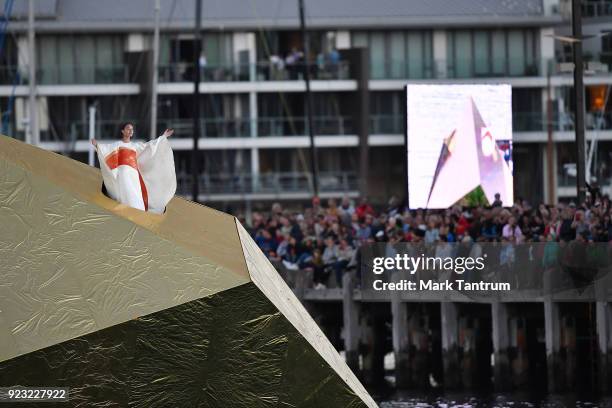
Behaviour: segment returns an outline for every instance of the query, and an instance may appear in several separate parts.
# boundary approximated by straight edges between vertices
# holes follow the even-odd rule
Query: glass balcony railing
[[[547,131],[547,114],[539,112],[514,112],[512,118],[514,132]],[[403,134],[404,130],[403,115],[370,115],[370,134]],[[588,130],[608,130],[612,129],[612,113],[610,112],[603,114],[596,112],[587,112],[585,116],[585,128]],[[574,130],[574,116],[572,112],[566,112],[562,113],[554,113],[552,119],[554,131],[567,131]]]
[[[301,117],[294,119],[267,117],[269,118],[260,118],[257,122],[259,136],[299,136],[308,135],[308,129],[307,120]],[[314,135],[346,135],[355,134],[352,118],[339,116],[322,116],[313,118]]]
[[[347,61],[342,61],[337,64],[285,64],[281,62],[261,62],[254,64],[237,64],[209,65],[200,68],[200,78],[202,82],[216,82],[259,81],[303,80],[305,76],[305,70],[309,68],[312,80],[349,79],[349,69]],[[188,61],[159,66],[159,82],[193,82],[195,70],[192,63]]]
[[[37,69],[37,80],[39,85],[91,84],[108,84],[129,83],[128,69],[127,65],[99,66],[91,66],[73,65],[71,66],[44,66]],[[27,68],[19,68],[15,66],[4,66],[0,68],[0,85],[10,85],[15,83],[19,85],[27,84],[29,73]]]
[[[206,138],[220,138],[251,137],[252,132],[260,137],[271,137],[304,136],[308,135],[305,118],[262,117],[252,121],[248,119],[201,119],[201,137]],[[51,123],[50,129],[46,131],[41,131],[41,141],[68,141],[87,140],[89,133],[89,121],[56,122]],[[316,136],[335,135],[355,135],[352,118],[346,117],[321,116],[313,118]],[[176,138],[191,138],[193,133],[193,121],[189,119],[159,119],[158,124],[158,134],[162,133],[165,128],[174,128]],[[102,140],[112,140],[119,137],[120,127],[124,120],[97,120],[96,125],[96,138]],[[131,121],[136,124],[135,137],[141,139],[145,139],[149,136],[140,134],[138,121]]]
[[[584,70],[585,76],[601,74],[606,74],[612,71],[612,52],[605,52],[593,54],[591,53],[585,52],[583,56],[584,62]],[[559,55],[555,63],[552,67],[552,74],[572,75],[574,69],[573,58],[571,54],[564,53]]]
[[[27,78],[27,74],[19,71],[17,66],[0,66],[0,85],[21,85],[25,83]]]
[[[218,118],[216,119],[200,119],[200,128],[201,136],[205,138],[245,137],[251,136],[250,119],[230,119]],[[160,119],[158,122],[158,134],[167,128],[173,128],[175,132],[175,137],[180,138],[191,138],[193,134],[193,119]]]
[[[250,137],[254,135],[258,137],[287,137],[308,135],[305,118],[263,117],[253,121],[249,119],[201,119],[201,134],[203,138],[221,138]],[[88,139],[89,125],[87,121],[73,121],[71,122],[51,122],[51,130],[41,132],[41,141],[73,141]],[[356,131],[351,117],[335,116],[319,116],[313,118],[316,136],[355,135]],[[513,112],[513,132],[547,132],[547,114],[540,112]],[[382,134],[404,134],[403,114],[385,115],[371,114],[369,133],[373,135]],[[159,119],[158,124],[158,135],[166,128],[174,128],[176,138],[192,138],[193,123],[191,119]],[[612,113],[587,112],[585,116],[585,127],[588,131],[612,129]],[[113,120],[98,120],[96,124],[96,138],[103,140],[114,140],[119,134],[119,127],[125,121]],[[554,113],[552,120],[554,131],[574,131],[574,117],[572,112]],[[136,138],[147,139],[146,135],[139,134],[138,122],[134,121],[136,125]],[[63,137],[53,137],[54,133]]]
[[[222,82],[249,81],[251,77],[250,68],[248,64],[244,65],[236,64],[226,64],[222,65],[210,65],[200,68],[200,78],[202,82]],[[172,64],[160,65],[159,70],[159,82],[193,82],[195,75],[195,71],[192,63],[188,62],[180,62]]]
[[[528,62],[517,59],[499,59],[490,58],[479,60],[458,58],[451,60],[441,60],[437,61],[425,60],[415,62],[411,60],[386,60],[374,61],[370,63],[370,79],[441,79],[491,77],[520,77],[541,75],[547,65],[546,61],[537,60]],[[350,79],[350,68],[347,61],[341,61],[337,64],[297,64],[289,65],[279,61],[277,62],[259,62],[255,64],[243,64],[209,65],[201,68],[200,77],[202,82],[268,81],[280,81],[303,80],[305,76],[305,70],[309,69],[311,80],[335,80]],[[186,62],[161,66],[159,70],[160,82],[191,82],[194,78],[194,69],[191,63]]]
[[[530,61],[523,58],[495,58],[487,57],[479,59],[458,57],[453,59],[431,61],[421,61],[417,63],[403,60],[379,61],[370,63],[370,79],[411,79],[415,80],[434,79],[458,79],[481,78],[514,77],[525,77],[546,76],[548,71],[554,75],[570,74],[572,68],[565,61],[572,61],[571,56],[566,56],[557,60],[543,60],[539,59]],[[585,75],[612,71],[612,53],[603,53],[594,55],[585,53]]]
[[[201,194],[269,194],[292,193],[309,193],[311,189],[311,173],[297,172],[274,172],[254,176],[250,174],[211,174],[203,173],[199,178],[199,189]],[[319,172],[319,191],[324,192],[337,192],[346,193],[358,190],[358,178],[355,172],[326,172]],[[177,176],[177,194],[189,196],[192,190],[192,175],[178,171]]]
[[[480,59],[458,57],[450,59],[413,61],[409,60],[383,60],[370,62],[370,79],[412,79],[416,80],[429,79],[453,79],[487,77],[524,77],[545,75],[545,70],[550,61],[541,60],[527,61],[516,58],[493,58],[489,57]]]
[[[541,60],[527,61],[519,59],[496,59],[492,58],[476,59],[459,58],[433,61],[386,60],[377,61],[370,63],[370,78],[376,80],[419,80],[521,77],[545,76],[548,71],[555,75],[569,75],[571,71],[571,56],[564,55],[555,60]],[[299,64],[289,65],[281,63],[261,62],[254,64],[242,64],[209,65],[201,68],[200,74],[202,82],[292,81],[304,79],[307,68],[313,80],[342,80],[351,78],[350,67],[347,61],[341,61],[337,64]],[[67,84],[113,84],[130,82],[129,67],[125,64],[104,66],[71,65],[67,66],[42,66],[37,71],[38,83],[42,85]],[[160,83],[193,82],[194,70],[191,63],[175,63],[159,66],[159,79]],[[585,74],[612,72],[612,53],[602,53],[595,55],[585,54]],[[28,71],[21,69],[17,77],[18,68],[14,66],[2,66],[0,70],[0,85],[21,84],[27,84]]]
[[[40,139],[43,142],[56,142],[60,141],[66,143],[74,143],[80,140],[88,140],[89,136],[89,121],[71,121],[67,122],[55,121],[51,121],[47,130],[41,130]],[[124,120],[97,120],[95,126],[95,135],[96,139],[105,141],[118,140],[120,136],[120,126],[126,122],[139,123],[128,118]],[[139,134],[138,127],[135,130],[135,138],[143,140],[148,138],[148,136]]]
[[[104,84],[129,83],[128,66],[126,65],[93,66],[79,65],[73,66],[65,66],[55,67],[49,66],[43,67],[37,70],[37,77],[38,83],[42,85],[63,84]]]
[[[547,114],[539,112],[515,112],[513,115],[513,131],[517,132],[536,131],[547,131]],[[587,112],[585,116],[585,126],[586,130],[608,130],[612,129],[612,112],[607,112],[603,114],[596,112]],[[574,114],[571,112],[565,112],[561,113],[555,112],[552,116],[553,131],[569,131],[574,130]]]
[[[434,61],[422,61],[417,64],[410,63],[409,61],[403,60],[379,60],[370,62],[370,79],[429,79],[436,78],[436,73]]]
[[[540,112],[514,112],[512,116],[513,128],[513,132],[547,131],[547,114]],[[404,130],[403,115],[370,115],[370,134],[403,134]],[[586,130],[608,130],[612,129],[612,112],[607,112],[603,114],[596,112],[587,112],[585,116],[585,126]],[[552,116],[553,131],[569,131],[574,130],[574,115],[570,112],[559,113],[555,112]]]
[[[571,169],[570,172],[569,174],[567,168],[562,168],[558,170],[565,170],[563,171],[558,171],[557,174],[557,183],[559,187],[575,187],[577,182],[577,179],[575,174],[571,173]],[[574,169],[575,171],[575,166]]]
[[[262,117],[253,121],[249,119],[202,119],[201,126],[202,137],[214,138],[227,137],[250,137],[252,132],[260,137],[303,136],[308,135],[307,120],[301,117],[290,118],[280,117]],[[313,118],[314,131],[315,135],[355,135],[352,118],[339,116],[320,116]],[[159,120],[158,130],[162,130],[168,127],[174,128],[177,137],[192,137],[193,121],[189,119],[167,119]]]
[[[370,115],[370,134],[403,134],[404,132],[403,115]]]
[[[612,16],[612,1],[608,0],[588,0],[582,2],[582,17],[597,17]]]
[[[436,60],[426,59],[402,59],[378,60],[370,62],[370,78],[377,80],[467,79],[472,78],[521,77],[545,76],[550,71],[553,75],[570,74],[572,56],[563,54],[554,60],[515,58],[494,58],[487,55],[480,58],[466,58],[460,57]],[[254,64],[226,64],[208,65],[199,69],[202,82],[290,81],[304,79],[306,70],[309,70],[312,80],[340,80],[352,78],[348,61],[341,60],[338,64],[325,63],[319,64],[287,64],[280,60],[274,61],[261,61]],[[40,66],[37,70],[38,83],[43,85],[62,84],[97,84],[126,83],[130,82],[129,68],[127,64],[98,66],[90,65]],[[159,81],[163,83],[182,82],[191,82],[194,78],[194,68],[190,62],[179,62],[159,66]],[[598,54],[585,53],[585,74],[612,72],[612,52],[603,52]],[[1,66],[0,71],[0,85],[27,84],[28,70],[20,68],[20,74],[17,78],[18,66]],[[611,2],[590,2],[584,5],[601,13]]]
[[[523,58],[464,58],[459,57],[446,61],[446,74],[448,78],[467,78],[490,77],[528,77],[545,75],[544,71],[548,65],[548,61],[544,60],[537,60],[527,61]],[[436,64],[438,68],[438,73],[443,72],[442,61]]]
[[[341,61],[336,64],[327,63],[323,64],[298,64],[288,65],[283,63],[265,62],[260,62],[256,64],[256,78],[258,81],[303,80],[305,77],[305,70],[309,69],[311,80],[336,80],[349,79],[349,65],[347,61]]]

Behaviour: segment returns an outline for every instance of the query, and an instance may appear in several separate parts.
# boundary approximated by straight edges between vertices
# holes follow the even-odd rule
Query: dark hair
[[[122,132],[125,128],[126,126],[131,125],[134,127],[134,123],[129,121],[128,122],[124,122],[120,124],[119,133],[119,137],[122,137]]]

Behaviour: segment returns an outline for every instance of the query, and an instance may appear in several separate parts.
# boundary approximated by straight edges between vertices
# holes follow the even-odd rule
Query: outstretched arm
[[[97,143],[98,144],[95,138],[91,139],[91,144],[95,147],[97,147]]]
[[[167,138],[173,135],[174,131],[172,128],[169,128],[164,131],[162,135],[155,139],[149,141],[145,143],[137,142],[133,143],[133,148],[137,151],[138,155],[147,150],[149,150],[151,154],[155,154],[160,143],[161,143],[165,140],[164,137]]]

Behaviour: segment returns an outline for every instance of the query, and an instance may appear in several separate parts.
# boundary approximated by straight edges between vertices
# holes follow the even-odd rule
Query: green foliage
[[[490,204],[487,199],[485,194],[480,185],[465,196],[465,201],[466,199],[467,206],[472,207],[482,206],[486,206]]]

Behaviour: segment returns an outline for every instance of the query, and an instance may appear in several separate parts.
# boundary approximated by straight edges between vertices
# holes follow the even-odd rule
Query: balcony
[[[488,78],[495,77],[532,77],[545,75],[545,72],[541,72],[544,67],[548,66],[549,61],[544,60],[522,61],[517,58],[494,58],[470,59],[461,57],[446,61],[446,78],[475,78],[484,77]],[[438,63],[439,70],[437,72],[441,72],[440,67]]]
[[[608,0],[587,0],[582,3],[582,16],[586,18],[593,17],[603,17],[612,15],[612,1]]]
[[[528,132],[547,131],[547,117],[546,113],[538,112],[514,112],[512,116],[513,128],[513,132]],[[403,115],[370,115],[370,134],[403,134],[404,130]],[[596,112],[587,112],[585,116],[585,127],[587,131],[604,130],[612,130],[612,112],[607,112],[603,114]],[[553,127],[553,131],[574,131],[574,114],[571,112],[555,112],[552,117]]]
[[[295,172],[276,172],[263,174],[256,176],[249,174],[202,174],[199,179],[199,190],[201,194],[210,195],[264,195],[273,196],[283,194],[311,194],[311,173]],[[321,193],[347,193],[358,190],[358,179],[356,174],[352,172],[319,172],[319,189]],[[183,172],[177,172],[177,194],[189,196],[192,190],[192,176]]]
[[[556,61],[537,60],[527,63],[509,59],[489,59],[479,60],[465,59],[443,60],[428,62],[421,66],[415,66],[404,60],[378,61],[371,64],[370,78],[374,80],[438,80],[527,77],[543,77],[548,69],[555,75],[568,76],[571,65],[571,56],[560,55]],[[346,61],[342,61],[338,64],[280,66],[270,63],[262,63],[241,65],[237,64],[207,66],[201,69],[201,81],[207,83],[239,82],[244,83],[286,81],[296,81],[303,80],[306,67],[310,69],[311,79],[321,81],[350,79],[350,67]],[[130,72],[126,64],[103,66],[72,65],[68,66],[47,66],[37,69],[38,85],[115,84],[130,84]],[[193,67],[188,63],[178,63],[159,67],[159,83],[187,83],[193,81]],[[602,53],[595,55],[585,55],[585,73],[598,73],[612,71],[612,53]],[[0,85],[27,84],[28,72],[15,66],[0,67]],[[16,76],[19,69],[21,76]]]
[[[0,66],[0,85],[23,85],[26,81],[26,77],[23,72],[21,74],[16,66]]]
[[[252,126],[258,137],[302,136],[308,135],[307,120],[301,117],[290,118],[280,117],[264,117],[253,120],[249,119],[224,119],[220,118],[210,119],[201,119],[202,138],[213,138],[251,137]],[[355,135],[352,118],[340,116],[319,116],[313,118],[314,130],[315,135]],[[175,129],[176,137],[183,138],[192,138],[193,123],[192,119],[161,119],[158,125],[159,130],[171,127]]]
[[[305,76],[305,68],[310,69],[311,79],[316,80],[332,80],[349,79],[349,67],[347,61],[341,61],[337,64],[301,64],[287,65],[279,63],[261,62],[254,64],[232,64],[210,65],[200,68],[200,78],[202,82],[227,82],[303,80]],[[192,63],[186,62],[182,62],[159,66],[159,82],[192,82],[194,78],[194,68]]]
[[[49,130],[45,131],[41,130],[41,142],[56,142],[75,143],[76,141],[89,139],[89,121],[80,121],[58,122],[50,122]],[[118,140],[120,135],[120,126],[130,119],[124,120],[100,120],[96,121],[95,137],[99,140]],[[140,135],[136,128],[135,137],[141,139],[148,138],[144,135]],[[133,123],[137,123],[135,120]]]
[[[448,79],[541,77],[546,75],[548,70],[554,75],[569,75],[571,68],[572,55],[559,55],[558,60],[545,60],[539,59],[528,61],[515,58],[492,58],[488,57],[475,59],[458,57],[453,59],[445,59],[433,61],[426,61],[417,66],[411,65],[409,61],[400,60],[382,61],[377,61],[370,64],[371,73],[369,78],[377,80],[409,80]],[[608,72],[612,70],[612,53],[605,53],[598,54],[585,54],[585,74]]]
[[[379,60],[370,63],[370,80],[411,80],[488,78],[543,77],[549,69],[554,75],[566,73],[562,62],[567,59],[561,55],[558,61],[537,59],[529,61],[516,58],[492,58],[488,57],[476,59],[459,57],[451,59],[430,60],[415,64],[405,60]],[[291,81],[304,79],[304,70],[309,67],[312,80],[341,80],[350,79],[350,68],[346,60],[335,65],[327,64],[298,64],[291,66],[275,64],[270,62],[262,62],[255,64],[231,64],[201,67],[201,82],[216,82]],[[160,67],[160,82],[193,82],[193,67],[191,63],[177,63]],[[586,61],[600,66],[609,70],[612,58],[606,53],[599,55],[585,55]]]
[[[308,136],[306,118],[263,117],[254,120],[248,119],[226,119],[222,118],[200,119],[201,137],[206,138],[236,138],[251,137],[252,126],[258,137],[279,137]],[[89,121],[71,121],[69,122],[53,122],[50,130],[41,132],[41,141],[45,142],[54,141],[75,142],[79,140],[87,140],[89,136]],[[321,116],[313,118],[316,136],[355,135],[352,118],[340,116]],[[161,134],[165,128],[173,128],[175,132],[174,138],[191,138],[193,134],[193,119],[159,119],[158,124],[158,133]],[[97,120],[96,124],[95,137],[100,140],[112,140],[118,138],[120,125],[126,121],[123,120]],[[145,139],[148,137],[139,133],[138,121],[131,121],[136,124],[135,137],[141,139]],[[62,139],[53,135],[63,135]]]
[[[547,114],[539,112],[515,112],[513,115],[513,131],[517,132],[538,131],[547,131]],[[603,114],[596,112],[587,112],[585,116],[585,126],[586,130],[608,130],[612,129],[612,112],[607,112]],[[574,114],[571,112],[564,112],[560,113],[556,112],[552,115],[553,131],[570,131],[574,130]]]
[[[548,71],[555,75],[561,75],[568,78],[572,69],[572,56],[568,54],[559,54],[555,60],[530,60],[511,58],[492,58],[488,56],[481,58],[457,58],[433,60],[423,60],[416,63],[405,59],[379,60],[370,63],[370,80],[440,80],[494,78],[513,78],[544,77]],[[350,67],[347,61],[341,61],[337,64],[302,64],[288,65],[270,62],[260,62],[253,64],[235,64],[211,65],[201,68],[201,81],[207,83],[239,82],[243,83],[303,80],[306,68],[310,69],[311,79],[321,81],[351,79]],[[61,66],[40,66],[37,72],[38,85],[99,84],[127,84],[134,81],[127,64],[97,66],[98,65],[74,65]],[[175,63],[159,66],[159,83],[188,83],[193,81],[194,71],[192,63]],[[612,52],[604,52],[596,54],[585,53],[585,74],[600,74],[612,71]],[[27,84],[28,73],[26,69],[15,66],[2,66],[0,70],[0,85]]]
[[[91,66],[74,65],[57,67],[51,66],[47,66],[37,69],[37,77],[38,85],[62,85],[85,84],[120,84],[129,83],[128,69],[127,65],[97,66]],[[0,85],[10,85],[14,84],[21,85],[27,84],[29,72],[16,66],[4,66],[0,68]]]
[[[369,134],[404,134],[404,115],[392,115],[374,114],[370,114],[370,123]]]
[[[541,66],[546,66],[546,61],[521,62],[514,59],[489,59],[477,60],[457,58],[453,60],[424,61],[417,65],[405,60],[375,61],[370,64],[370,79],[449,79],[491,77],[530,77],[542,75]],[[316,80],[341,80],[350,79],[350,68],[347,61],[340,61],[340,64],[302,64],[288,65],[270,62],[261,62],[254,64],[237,64],[211,65],[201,68],[200,77],[202,82],[227,82],[282,81],[303,80],[305,76],[305,68],[310,69],[311,79]],[[159,67],[159,74],[160,82],[192,82],[194,78],[194,69],[192,63],[175,63]]]
[[[253,131],[258,138],[308,136],[306,118],[264,117],[253,120],[249,119],[225,119],[221,118],[201,119],[201,138],[242,138],[251,137]],[[319,116],[313,118],[316,136],[337,136],[356,135],[353,118],[345,116]],[[40,141],[60,141],[60,137],[54,137],[53,134],[65,135],[62,141],[88,140],[89,125],[88,121],[73,121],[71,122],[53,122],[52,127],[53,131],[42,131]],[[369,135],[395,135],[404,133],[404,116],[400,114],[392,115],[370,114]],[[547,114],[540,112],[513,112],[513,132],[547,132]],[[158,133],[161,134],[165,128],[174,128],[176,139],[190,139],[193,134],[193,121],[189,119],[159,119],[158,124]],[[612,112],[607,112],[602,115],[598,112],[587,112],[585,116],[585,127],[587,131],[612,130]],[[96,125],[96,138],[103,140],[112,140],[118,137],[119,127],[125,121],[113,120],[97,120]],[[574,116],[572,112],[555,113],[552,118],[553,131],[574,131]],[[136,138],[147,138],[139,133],[138,122],[134,121],[136,125]]]
[[[287,65],[269,62],[261,62],[256,64],[257,81],[270,81],[301,80],[305,79],[305,72],[306,68],[310,68],[310,78],[314,80],[344,80],[350,78],[349,71],[349,65],[347,61],[341,61],[337,64],[303,64]]]
[[[37,70],[37,81],[41,85],[78,84],[106,84],[129,83],[128,65],[120,65],[98,66],[77,65],[54,67],[50,65]]]

